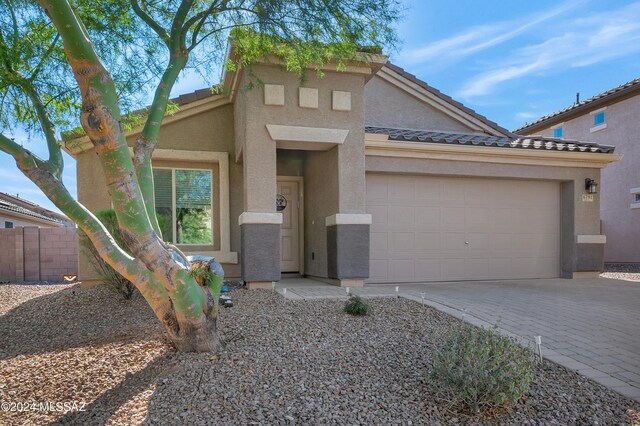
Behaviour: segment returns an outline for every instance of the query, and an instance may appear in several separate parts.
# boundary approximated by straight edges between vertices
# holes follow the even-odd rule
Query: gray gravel
[[[80,327],[66,326],[64,316],[44,327],[36,309],[26,310],[30,317],[22,316],[22,305],[13,304],[11,312],[0,318],[0,326],[12,328],[10,318],[24,332],[29,332],[30,320],[52,333],[61,328],[70,340],[69,349],[64,348],[64,337],[59,337],[53,346],[24,342],[28,356],[18,355],[20,344],[13,343],[0,362],[0,374],[19,374],[25,364],[42,379],[53,373],[43,357],[63,358],[61,383],[48,388],[49,398],[69,398],[73,389],[98,382],[101,390],[76,393],[75,398],[84,397],[89,404],[86,412],[63,415],[0,418],[0,424],[40,423],[56,419],[61,424],[152,424],[156,425],[257,424],[511,424],[515,425],[580,424],[600,425],[629,424],[629,416],[640,411],[640,405],[557,365],[547,362],[538,367],[536,381],[529,394],[510,414],[491,419],[472,418],[462,415],[450,415],[439,411],[425,383],[429,352],[459,321],[437,311],[403,299],[379,299],[370,301],[374,311],[370,317],[351,317],[341,312],[343,301],[285,301],[268,291],[234,290],[235,308],[221,310],[220,327],[223,335],[231,340],[219,357],[208,354],[178,354],[168,347],[143,300],[139,297],[124,307],[126,317],[113,312],[121,303],[105,290],[93,290],[70,295],[77,287],[66,287],[54,294],[47,294],[26,304],[40,307],[41,312],[57,312],[81,302],[83,315],[72,315],[72,320],[84,320],[89,332],[77,337],[67,334]],[[12,381],[13,394],[24,397],[44,385],[32,382]],[[72,368],[88,356],[92,357],[92,369]],[[74,376],[74,382],[64,381],[65,376]]]
[[[630,281],[640,282],[640,264],[634,263],[615,263],[611,264],[605,264],[604,272],[600,276],[604,278],[615,279]]]

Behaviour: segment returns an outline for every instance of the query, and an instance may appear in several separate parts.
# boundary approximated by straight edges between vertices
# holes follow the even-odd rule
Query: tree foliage
[[[107,264],[135,285],[147,300],[179,350],[214,350],[220,345],[215,326],[217,307],[215,299],[220,269],[207,262],[207,269],[215,272],[216,280],[196,280],[189,262],[179,249],[163,241],[155,207],[153,174],[151,159],[164,117],[171,108],[169,96],[174,85],[185,70],[191,68],[212,81],[211,70],[223,64],[230,36],[236,48],[235,62],[224,64],[230,69],[246,68],[260,58],[269,57],[280,61],[286,70],[302,75],[305,69],[312,68],[321,73],[322,66],[333,60],[340,70],[350,60],[367,60],[356,53],[377,46],[393,46],[395,39],[392,25],[400,14],[397,0],[110,0],[98,2],[83,0],[39,0],[38,5],[28,0],[0,0],[0,149],[14,158],[19,169],[36,184],[55,205],[78,224]],[[70,195],[61,180],[63,164],[57,129],[79,123],[93,145],[104,174],[122,240],[119,244],[101,221]],[[18,125],[44,136],[49,158],[44,159],[23,148],[22,142],[11,139],[13,128]],[[124,132],[126,126],[142,128],[131,157]],[[153,92],[151,105],[144,110],[132,112],[140,107],[147,91]]]

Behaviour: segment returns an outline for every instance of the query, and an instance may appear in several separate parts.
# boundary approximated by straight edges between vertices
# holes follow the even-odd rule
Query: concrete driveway
[[[440,283],[402,286],[401,294],[420,301],[423,294],[430,305],[457,316],[466,308],[466,320],[478,325],[489,326],[497,324],[500,329],[508,333],[533,340],[533,336],[542,336],[543,356],[598,382],[626,396],[640,400],[640,283],[608,279],[585,279],[573,280],[551,279],[545,280],[501,281]]]
[[[465,320],[473,324],[489,327],[497,324],[501,331],[533,341],[533,336],[542,336],[543,356],[598,382],[626,396],[640,400],[640,283],[610,279],[541,280],[455,282],[399,285],[399,296],[421,302],[424,293],[425,303],[459,318],[466,308]],[[284,288],[288,288],[287,299],[346,298],[345,289],[305,279],[295,280],[282,280],[275,290],[282,294]],[[395,295],[395,285],[368,285],[363,288],[351,290],[364,297],[386,297]]]

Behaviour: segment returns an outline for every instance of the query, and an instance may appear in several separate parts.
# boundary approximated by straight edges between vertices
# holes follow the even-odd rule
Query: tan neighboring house
[[[0,229],[5,228],[13,228],[30,226],[45,227],[73,227],[75,226],[67,217],[63,215],[44,208],[34,203],[19,197],[0,192]]]
[[[229,73],[224,77],[232,96],[212,95],[207,89],[177,98],[181,110],[165,120],[154,156],[157,207],[166,239],[177,243],[186,253],[213,255],[223,264],[227,276],[244,279],[251,288],[270,286],[285,273],[294,273],[340,285],[356,286],[368,283],[401,283],[435,281],[572,277],[596,274],[603,266],[603,237],[600,232],[599,194],[585,202],[584,179],[600,180],[601,169],[619,158],[610,146],[574,141],[520,137],[469,109],[379,56],[368,65],[351,64],[343,73],[328,65],[321,80],[310,69],[303,87],[298,77],[266,62],[254,65],[252,72],[265,84],[246,91],[247,75]],[[65,149],[78,160],[78,199],[92,211],[110,207],[102,172],[89,140],[81,138],[65,142]],[[85,259],[80,261],[80,280],[96,278]],[[126,134],[131,145],[141,129]]]
[[[623,159],[603,170],[600,184],[601,222],[601,231],[607,238],[605,249],[605,262],[616,263],[640,263],[640,85],[640,78],[632,81],[559,111],[541,118],[516,130],[517,134],[588,140],[603,144],[614,145],[617,153],[623,155]]]

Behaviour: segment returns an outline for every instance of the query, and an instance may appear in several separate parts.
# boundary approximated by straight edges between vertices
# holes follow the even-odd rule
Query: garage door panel
[[[414,266],[415,270],[415,276],[423,281],[434,281],[441,280],[441,263],[440,259],[417,259]]]
[[[370,259],[370,278],[372,281],[381,282],[387,281],[389,279],[388,272],[388,261],[379,259]]]
[[[442,179],[442,201],[445,201],[451,204],[464,206],[465,198],[465,181],[462,179]]]
[[[464,244],[467,246],[466,249],[468,251],[479,251],[488,252],[491,248],[490,235],[486,233],[465,233],[465,240]]]
[[[401,201],[406,200],[412,203],[415,197],[415,182],[413,178],[404,176],[389,176],[388,181],[388,189],[389,199],[392,199],[396,201]]]
[[[491,276],[490,271],[490,259],[484,259],[473,258],[469,259],[465,259],[464,264],[465,275],[465,279],[472,280],[488,279]]]
[[[440,198],[441,194],[441,184],[439,180],[434,180],[426,182],[416,178],[415,191],[415,203],[418,205],[432,205],[437,204]]]
[[[491,226],[492,222],[492,213],[490,207],[467,207],[465,210],[465,218],[464,222],[465,226],[465,230],[470,232],[483,230],[485,231]]]
[[[416,232],[415,249],[418,251],[426,251],[441,250],[441,234],[438,232]]]
[[[419,207],[414,207],[415,230],[436,230],[440,229],[441,225],[441,211],[439,207]]]
[[[389,250],[394,251],[410,251],[415,250],[415,234],[413,233],[399,232],[389,234]]]
[[[388,229],[395,231],[402,231],[404,230],[411,231],[415,228],[414,212],[414,208],[410,206],[401,206],[393,205],[388,208]]]
[[[560,232],[559,183],[550,182],[491,179],[449,178],[444,177],[376,175],[367,175],[367,211],[374,217],[371,229],[371,282],[409,282],[451,280],[541,278],[559,276],[559,238]]]
[[[464,259],[460,258],[448,258],[441,260],[441,274],[442,280],[448,281],[461,280],[465,280],[464,273]]]
[[[460,251],[465,250],[465,233],[451,233],[447,232],[442,234],[442,246],[443,250],[446,250],[456,252]]]
[[[377,205],[367,205],[367,209],[368,213],[372,215],[371,232],[380,231],[386,231],[388,227],[388,207],[385,205],[381,206]]]
[[[389,278],[396,281],[400,282],[407,281],[412,281],[415,279],[414,268],[414,260],[398,260],[394,259],[389,261]]]
[[[464,226],[465,214],[465,207],[442,207],[442,214],[441,221],[443,230],[463,230]]]

